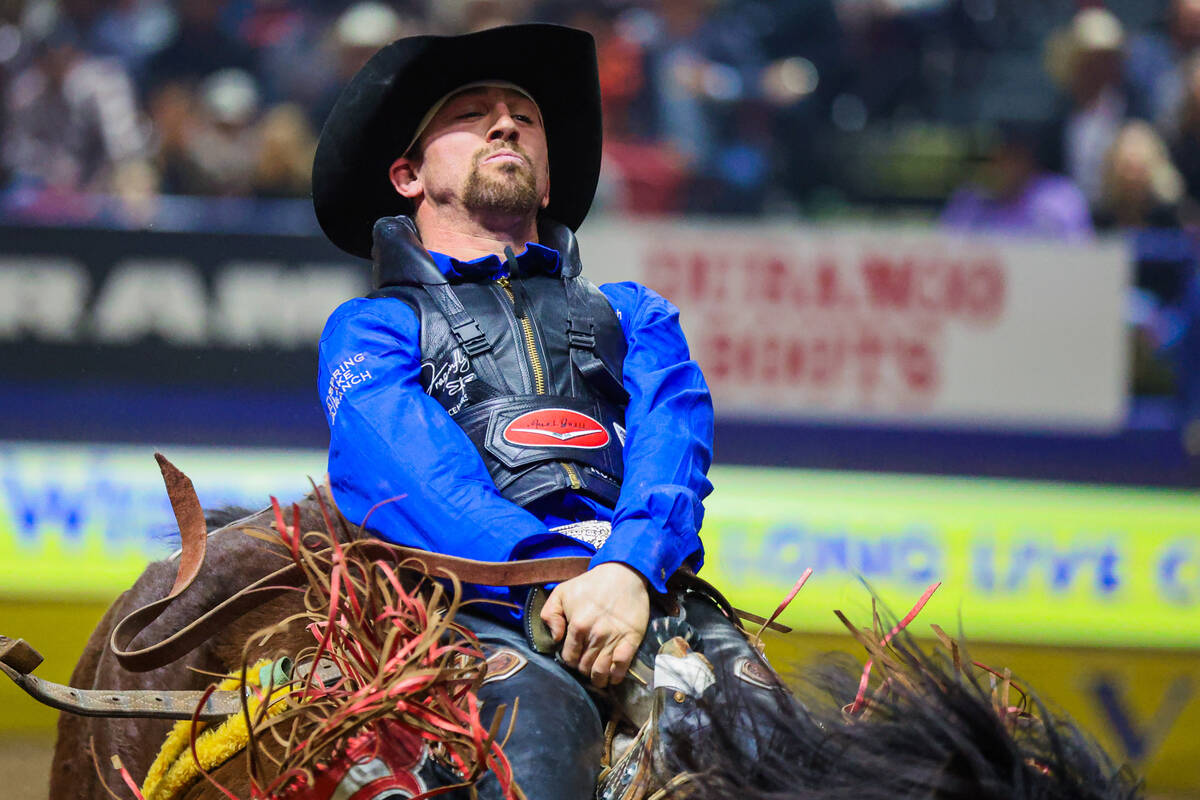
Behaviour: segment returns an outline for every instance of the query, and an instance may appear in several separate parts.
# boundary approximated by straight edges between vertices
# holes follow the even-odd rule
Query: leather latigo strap
[[[299,566],[290,564],[245,587],[189,623],[158,642],[136,649],[129,649],[134,638],[164,612],[179,595],[173,594],[138,609],[121,620],[113,630],[110,640],[110,648],[122,666],[129,671],[145,672],[175,661],[205,641],[216,631],[274,597],[300,585],[304,578]],[[463,582],[500,586],[536,585],[567,580],[585,572],[590,560],[582,556],[508,562],[484,562],[430,553],[380,542],[362,542],[360,548],[369,557],[390,559],[398,557],[433,577],[454,575]]]
[[[161,640],[139,648],[130,649],[134,639],[166,610],[194,581],[203,565],[208,533],[202,509],[191,481],[160,454],[156,454],[180,532],[182,548],[177,576],[170,593],[166,597],[135,610],[115,625],[110,638],[110,648],[122,666],[129,671],[144,672],[173,662],[204,642],[216,631],[269,600],[301,584],[304,578],[298,565],[290,564],[252,583]],[[436,577],[453,575],[463,582],[499,586],[524,586],[564,581],[586,572],[589,560],[585,557],[566,557],[506,562],[486,562],[438,554],[377,541],[363,541],[356,543],[368,557],[407,562],[424,573]]]
[[[38,701],[53,708],[84,716],[131,718],[198,719],[204,721],[221,720],[241,710],[241,697],[237,691],[222,691],[210,693],[202,691],[112,690],[84,690],[44,680],[16,670],[0,661],[0,670],[23,690]]]

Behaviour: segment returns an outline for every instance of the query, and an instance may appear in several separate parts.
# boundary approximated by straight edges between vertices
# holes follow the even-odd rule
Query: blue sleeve
[[[712,458],[713,412],[709,390],[697,363],[692,359],[678,320],[678,310],[661,296],[638,284],[625,282],[600,287],[618,315],[627,344],[622,378],[631,397],[626,412],[623,485],[614,513],[612,535],[592,560],[592,565],[613,561],[623,562],[642,573],[657,591],[665,592],[665,581],[685,560],[698,569],[704,556],[698,533],[703,519],[703,500],[713,489],[706,475]]]
[[[328,320],[319,347],[319,386],[331,435],[328,467],[332,492],[341,512],[354,524],[366,523],[390,542],[485,561],[505,561],[527,553],[555,550],[574,541],[549,531],[539,519],[501,496],[472,442],[438,402],[426,394],[420,385],[419,322],[410,308],[397,298],[351,300],[339,307]]]

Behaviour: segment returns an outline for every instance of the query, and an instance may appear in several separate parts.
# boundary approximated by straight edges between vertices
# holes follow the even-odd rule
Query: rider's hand
[[[645,633],[649,618],[649,597],[645,578],[632,568],[618,562],[608,562],[596,566],[585,573],[558,585],[551,593],[540,615],[549,628],[556,642],[562,641],[561,658],[589,678],[598,689],[622,681]]]

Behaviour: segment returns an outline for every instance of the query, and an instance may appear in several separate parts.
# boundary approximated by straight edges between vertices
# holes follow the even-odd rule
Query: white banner
[[[719,415],[1027,428],[1115,429],[1123,422],[1126,407],[1128,363],[1124,306],[1131,268],[1125,246],[1112,242],[1072,246],[1029,240],[961,236],[906,229],[840,228],[819,230],[779,225],[675,223],[587,225],[580,236],[585,275],[596,283],[633,279],[660,292],[679,307],[691,349],[710,383]]]

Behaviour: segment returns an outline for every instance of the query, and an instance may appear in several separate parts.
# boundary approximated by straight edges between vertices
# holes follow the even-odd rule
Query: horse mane
[[[849,704],[859,691],[864,667],[847,654],[826,654],[798,674],[801,688],[795,702],[758,723],[764,736],[753,760],[735,755],[745,750],[731,739],[731,732],[746,729],[730,723],[742,708],[753,707],[744,699],[750,688],[737,679],[726,682],[724,700],[701,709],[712,720],[704,739],[672,737],[687,743],[672,754],[675,770],[695,775],[668,797],[707,800],[736,797],[742,800],[893,800],[897,798],[927,798],[941,800],[1111,800],[1141,797],[1142,786],[1127,767],[1117,768],[1100,746],[1069,719],[1013,683],[1010,676],[973,665],[956,642],[945,649],[925,649],[905,632],[883,650],[874,650],[876,673],[861,709],[851,714]]]
[[[261,509],[251,509],[244,507],[231,505],[212,509],[204,509],[204,515],[207,530],[211,533],[226,527],[234,523],[260,513]]]

